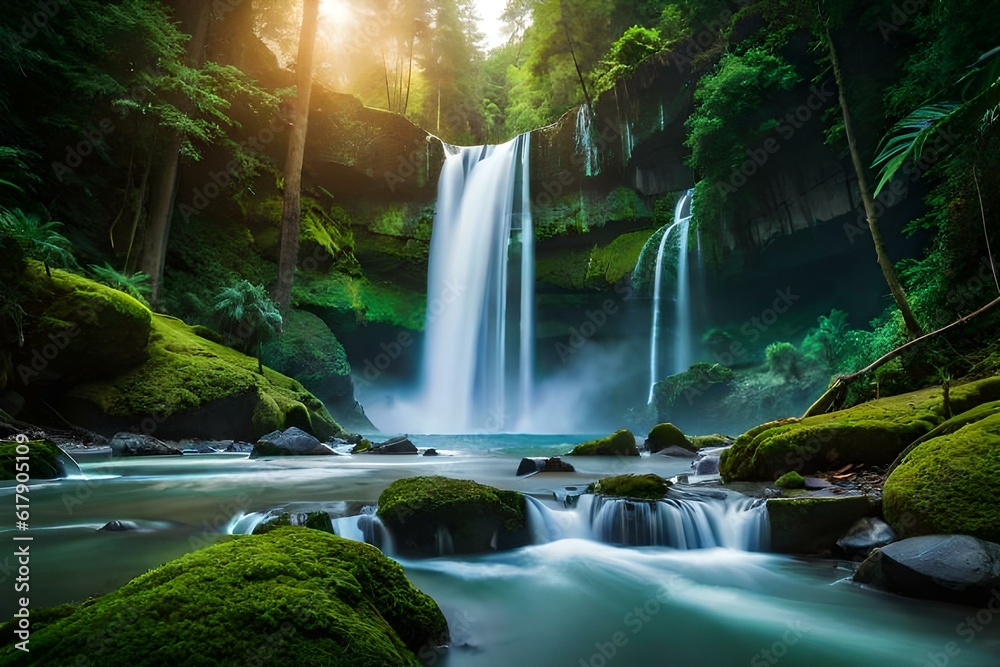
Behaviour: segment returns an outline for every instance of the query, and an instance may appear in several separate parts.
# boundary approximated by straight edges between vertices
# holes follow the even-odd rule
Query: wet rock
[[[807,490],[824,490],[832,487],[833,485],[829,481],[814,477],[805,477],[804,480],[805,484],[804,488]]]
[[[780,553],[803,554],[823,553],[833,549],[838,539],[860,519],[871,514],[874,508],[866,496],[848,496],[837,498],[774,498],[768,500],[767,507],[770,520],[772,550]]]
[[[254,446],[249,443],[237,441],[234,441],[225,448],[225,452],[232,453],[249,453],[253,451]]]
[[[364,453],[376,455],[415,455],[419,454],[418,448],[405,436],[400,436],[376,445]]]
[[[517,471],[517,476],[522,476],[535,473],[571,473],[575,472],[575,468],[570,464],[557,457],[547,458],[523,458],[521,461]]]
[[[912,538],[888,545],[875,552],[859,569],[854,581],[879,586],[906,596],[981,606],[994,599],[1000,602],[1000,545],[969,536],[953,535],[938,535]]]
[[[161,441],[154,437],[148,435],[122,432],[114,436],[111,442],[112,457],[174,456],[183,455],[182,451]]]
[[[894,542],[898,539],[896,534],[886,522],[876,517],[864,517],[856,522],[841,539],[837,541],[837,546],[851,557],[867,558],[874,549],[885,546]]]
[[[126,521],[117,520],[109,522],[99,529],[100,531],[109,532],[132,532],[140,530],[140,527],[135,523],[131,521]]]
[[[720,457],[722,453],[726,448],[712,448],[699,450],[692,464],[692,470],[694,475],[701,476],[714,475],[719,474]]]
[[[259,440],[253,448],[250,457],[252,459],[264,457],[283,456],[328,456],[337,454],[332,448],[322,443],[315,437],[293,426],[283,432],[279,431],[272,432]]]
[[[431,448],[433,449],[429,449],[424,452],[423,456],[428,457],[434,457],[439,456],[439,454],[436,449]]]
[[[687,449],[675,446],[669,446],[656,452],[656,455],[677,458],[683,458],[694,459],[697,454]]]

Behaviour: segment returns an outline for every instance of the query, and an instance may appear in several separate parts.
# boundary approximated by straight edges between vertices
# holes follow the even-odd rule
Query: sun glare
[[[332,22],[338,27],[353,20],[353,12],[347,0],[322,0],[321,8],[321,12],[323,16]]]

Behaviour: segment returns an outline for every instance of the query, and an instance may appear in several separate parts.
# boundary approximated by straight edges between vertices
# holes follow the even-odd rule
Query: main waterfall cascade
[[[676,241],[677,261],[674,338],[670,363],[670,374],[681,373],[688,369],[693,361],[692,339],[691,292],[688,249],[690,232],[691,208],[694,191],[690,190],[683,194],[676,205],[674,220],[666,229],[661,239],[656,262],[654,287],[652,327],[650,347],[650,385],[648,403],[653,403],[655,386],[660,378],[660,337],[662,325],[663,280],[664,260],[674,231],[678,232]]]
[[[420,408],[421,428],[428,433],[454,433],[508,430],[529,418],[534,386],[534,234],[530,206],[530,133],[500,146],[446,147],[447,157],[440,177],[438,203],[432,234],[428,286],[428,310]],[[517,338],[516,364],[508,365],[509,339]],[[511,271],[512,248],[520,249],[520,267]],[[508,383],[508,376],[517,376],[517,382]]]

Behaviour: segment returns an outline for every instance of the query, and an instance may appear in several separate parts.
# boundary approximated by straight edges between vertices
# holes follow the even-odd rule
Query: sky
[[[477,11],[480,17],[480,29],[486,36],[486,47],[488,50],[501,45],[505,42],[505,36],[502,34],[503,30],[503,25],[499,17],[503,12],[506,4],[506,0],[475,0]]]

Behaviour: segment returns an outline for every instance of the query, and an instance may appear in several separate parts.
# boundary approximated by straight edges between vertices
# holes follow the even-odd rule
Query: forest
[[[6,0],[0,22],[0,509],[13,515],[0,559],[0,664],[553,665],[656,664],[669,651],[679,664],[993,666],[1000,651],[1000,514],[993,499],[1000,490],[1000,237],[1000,12],[975,0]]]

